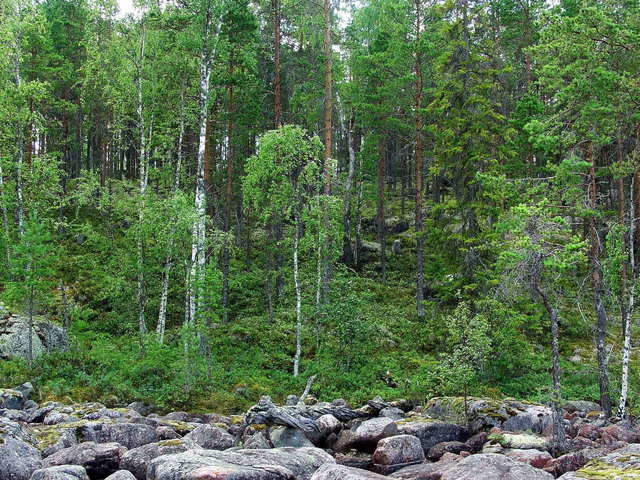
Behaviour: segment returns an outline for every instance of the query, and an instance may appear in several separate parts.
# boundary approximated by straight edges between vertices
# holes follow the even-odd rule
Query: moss
[[[192,424],[185,422],[173,420],[160,420],[161,424],[168,426],[172,428],[177,432],[181,434],[187,433],[195,429],[195,428]]]
[[[158,445],[163,447],[178,446],[184,445],[184,443],[182,439],[171,439],[169,440],[165,440],[158,442]]]
[[[64,430],[76,429],[90,423],[86,420],[80,420],[74,422],[62,423],[54,425],[44,425],[36,427],[32,427],[32,430],[37,443],[36,447],[40,450],[42,450],[56,443],[61,437]],[[111,422],[101,422],[104,423],[113,423]]]
[[[441,421],[439,420],[427,417],[417,416],[411,416],[413,417],[409,417],[399,420],[396,421],[396,424],[400,425],[410,423],[431,423]]]
[[[232,425],[240,425],[244,423],[244,416],[240,415],[232,415],[230,418]]]
[[[597,460],[593,460],[577,472],[574,474],[579,478],[590,480],[613,480],[640,479],[640,468],[622,469],[610,464]],[[639,458],[637,455],[631,455],[628,457]],[[620,457],[620,461],[622,461],[624,457]]]

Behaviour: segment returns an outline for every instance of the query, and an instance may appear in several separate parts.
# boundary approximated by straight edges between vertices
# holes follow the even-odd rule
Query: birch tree
[[[303,225],[303,210],[312,198],[319,193],[321,182],[318,176],[319,162],[323,146],[318,137],[310,137],[302,128],[294,126],[284,126],[278,129],[268,132],[259,139],[257,154],[249,159],[246,166],[246,175],[243,182],[243,189],[245,201],[261,213],[263,223],[268,222],[276,212],[293,219],[293,276],[295,291],[295,353],[293,361],[293,375],[298,376],[300,372],[300,364],[302,356],[302,331],[303,327],[302,308],[302,287],[300,277],[300,260],[299,256]]]

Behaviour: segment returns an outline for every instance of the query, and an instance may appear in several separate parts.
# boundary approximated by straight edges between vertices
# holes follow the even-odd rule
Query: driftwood
[[[273,403],[270,397],[264,395],[257,404],[250,408],[245,415],[245,423],[249,425],[253,424],[282,425],[306,431],[317,431],[315,420],[321,416],[329,413],[342,422],[346,422],[352,419],[370,417],[369,413],[352,409],[342,405],[335,405],[327,403],[320,403],[308,406],[300,403],[294,405],[278,406]]]

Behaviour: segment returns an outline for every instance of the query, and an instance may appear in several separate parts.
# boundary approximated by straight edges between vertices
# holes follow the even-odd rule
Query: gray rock
[[[459,461],[454,466],[443,473],[440,480],[476,480],[480,479],[485,480],[553,480],[553,476],[528,464],[516,461],[503,455],[493,454],[479,454],[469,456]]]
[[[318,448],[289,448],[284,448],[260,450],[247,449],[223,452],[219,451],[196,449],[181,453],[159,457],[151,461],[147,471],[147,480],[209,480],[213,478],[219,480],[309,480],[314,472],[323,464],[336,462],[329,454]]]
[[[136,480],[136,477],[130,472],[125,470],[122,470],[115,472],[104,479],[107,480]]]
[[[440,459],[445,453],[449,453],[458,454],[463,451],[467,451],[468,447],[466,443],[464,443],[457,441],[450,441],[448,442],[442,442],[437,444],[430,448],[427,457],[430,461],[436,461]]]
[[[172,412],[160,418],[162,418],[168,420],[175,421],[186,422],[189,420],[190,416],[187,412]]]
[[[183,437],[184,443],[191,443],[195,446],[198,446],[205,449],[218,450],[223,450],[232,447],[234,443],[234,439],[231,435],[221,428],[210,425],[200,425]]]
[[[403,434],[413,435],[419,438],[422,444],[422,447],[426,455],[431,447],[439,443],[454,441],[464,442],[469,436],[467,429],[458,425],[444,422],[425,419],[419,419],[419,421],[414,421],[408,419],[396,422],[398,426],[398,431]]]
[[[147,468],[152,459],[165,455],[185,452],[190,448],[179,440],[175,441],[168,441],[148,444],[126,451],[122,457],[120,464],[120,468],[127,470],[133,474],[133,476],[139,480],[145,480]]]
[[[42,450],[42,456],[46,458],[63,449],[71,447],[78,444],[78,441],[76,437],[74,429],[61,429],[60,436],[56,442]]]
[[[577,471],[590,461],[597,458],[602,457],[611,452],[611,449],[603,448],[588,448],[577,451],[568,453],[552,460],[547,463],[544,470],[552,474],[557,477],[569,472]]]
[[[93,442],[86,442],[63,449],[44,459],[43,464],[46,467],[61,465],[79,465],[84,467],[91,478],[102,478],[118,470],[120,465],[121,459],[127,449],[118,443],[106,443],[100,444]]]
[[[326,414],[321,416],[315,420],[316,425],[319,431],[323,436],[327,436],[332,433],[339,431],[342,427],[341,422],[334,416],[330,414]]]
[[[244,449],[265,449],[272,448],[264,432],[256,432],[256,433],[248,437],[244,440]]]
[[[90,480],[84,467],[77,465],[62,465],[35,470],[33,473],[30,480]]]
[[[28,320],[25,316],[17,315],[11,315],[5,318],[0,318],[0,358],[27,358],[28,354],[29,332],[30,332]],[[32,332],[32,351],[34,358],[39,356],[46,352],[67,349],[69,343],[68,336],[63,328],[48,322],[39,316],[34,321]]]
[[[150,405],[143,402],[132,402],[134,403],[130,403],[127,407],[128,408],[135,411],[141,415],[144,416],[148,415],[153,412],[153,410],[156,408],[152,405]]]
[[[46,405],[31,412],[28,419],[28,423],[39,423],[43,422],[47,414],[55,409],[59,404],[53,402]]]
[[[503,452],[503,454],[514,460],[526,463],[537,468],[543,468],[553,457],[548,452],[531,449],[508,449]]]
[[[309,440],[301,430],[296,429],[289,427],[280,427],[272,430],[270,436],[274,447],[294,447],[298,448],[303,447],[314,447],[313,443]]]
[[[316,471],[311,478],[311,480],[388,480],[388,477],[362,469],[350,467],[344,465],[330,464],[325,464]]]
[[[392,253],[396,255],[399,255],[401,252],[401,243],[399,239],[395,239],[392,244]]]
[[[8,409],[2,409],[0,412],[0,416],[12,421],[17,422],[27,422],[30,416],[28,412],[22,410]]]
[[[353,448],[365,451],[373,451],[380,440],[384,438],[393,436],[399,433],[398,427],[391,418],[379,417],[363,421],[355,425],[349,430],[343,430],[334,446],[334,449],[341,452]]]
[[[496,434],[490,434],[488,438],[491,443],[496,443],[504,448],[519,449],[526,449],[547,450],[550,445],[550,440],[547,438],[530,434],[521,434],[500,433]]]
[[[150,443],[157,442],[158,438],[155,429],[148,425],[132,423],[116,423],[112,424],[97,422],[91,422],[78,428],[78,434],[80,439],[84,442],[109,443],[118,443],[128,449],[135,448]]]
[[[374,463],[381,465],[387,465],[408,464],[416,462],[423,462],[425,458],[420,439],[411,435],[398,435],[391,437],[385,438],[379,441],[373,456]]]
[[[463,397],[437,397],[430,400],[425,407],[425,413],[431,417],[461,425],[469,425],[472,433],[493,427],[498,427],[504,430],[513,431],[531,431],[535,433],[542,433],[551,423],[551,410],[547,406],[525,403],[510,399],[503,400],[469,397],[465,409]]]
[[[570,413],[576,412],[584,412],[586,413],[594,411],[600,411],[601,409],[600,405],[594,402],[581,400],[575,400],[573,401],[568,401],[564,403],[563,407],[566,411]]]
[[[379,413],[380,416],[390,418],[394,420],[399,420],[405,417],[405,414],[403,410],[399,408],[395,407],[384,407]]]
[[[408,480],[440,480],[443,473],[454,467],[463,457],[450,453],[446,453],[438,462],[432,463],[423,463],[405,467],[394,472],[389,476],[392,478],[396,478]]]
[[[159,441],[165,440],[169,440],[181,438],[181,437],[173,428],[166,426],[157,426],[156,428],[156,432]]]
[[[42,465],[40,452],[35,448],[21,439],[5,433],[0,440],[0,480],[29,480],[33,472],[41,467]]]
[[[27,400],[22,392],[16,389],[5,388],[0,390],[0,408],[7,409],[21,410]]]

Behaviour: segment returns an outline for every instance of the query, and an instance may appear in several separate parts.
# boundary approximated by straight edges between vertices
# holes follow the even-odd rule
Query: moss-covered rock
[[[640,479],[640,444],[632,444],[612,452],[602,457],[592,460],[576,472],[570,472],[563,475],[558,479],[567,480],[623,480]]]

